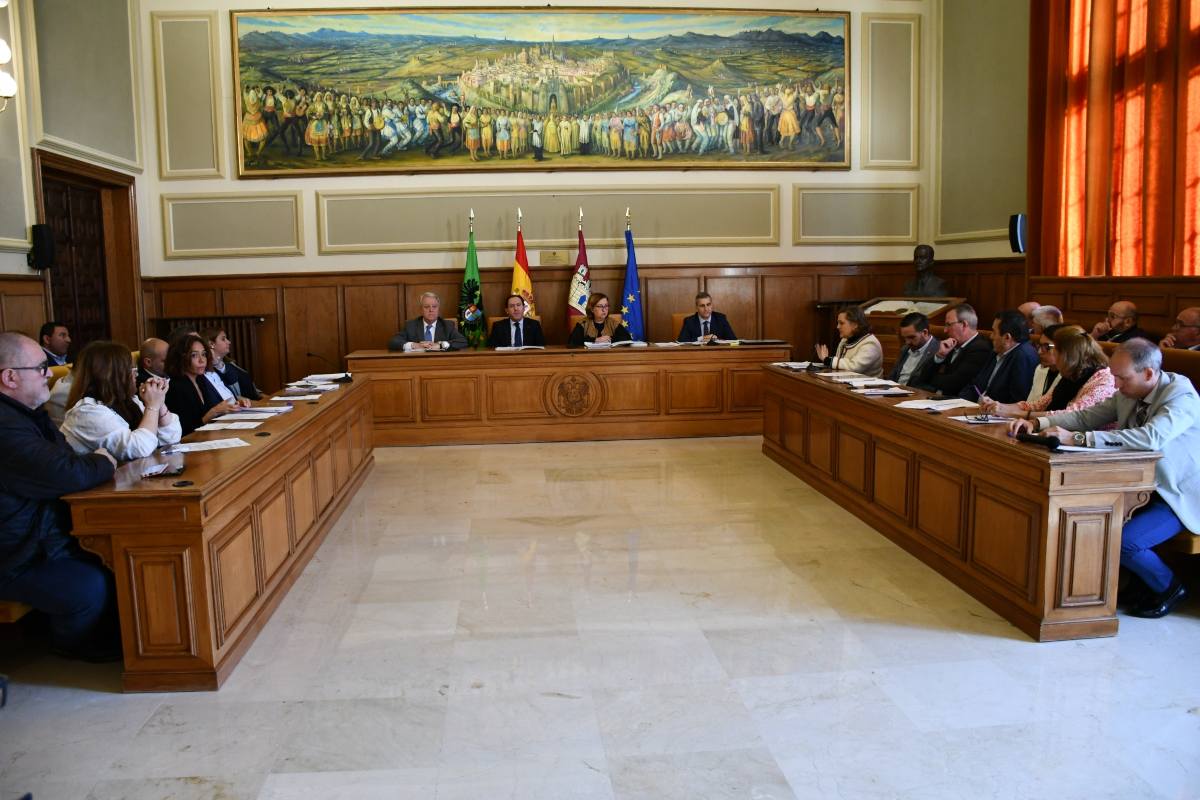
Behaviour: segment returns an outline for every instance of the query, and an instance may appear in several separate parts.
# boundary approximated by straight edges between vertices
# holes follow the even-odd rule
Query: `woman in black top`
[[[569,337],[567,345],[570,349],[582,347],[586,343],[613,343],[632,340],[631,334],[618,318],[609,315],[610,306],[609,299],[605,294],[596,292],[590,295],[586,307],[585,319],[576,324]]]
[[[221,414],[237,411],[238,405],[234,402],[222,401],[216,390],[204,376],[210,357],[210,351],[204,340],[198,335],[188,334],[174,343],[169,349],[166,361],[166,369],[171,381],[166,396],[167,409],[179,416],[183,436],[187,435]]]

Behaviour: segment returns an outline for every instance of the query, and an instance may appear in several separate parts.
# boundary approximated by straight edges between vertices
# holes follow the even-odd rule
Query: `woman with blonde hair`
[[[1023,401],[1011,404],[998,403],[986,398],[980,405],[983,413],[1007,417],[1033,419],[1053,413],[1082,410],[1106,400],[1116,392],[1113,377],[1108,367],[1108,359],[1099,345],[1082,327],[1075,325],[1063,325],[1043,333],[1038,348],[1040,352],[1053,351],[1054,359],[1060,378],[1051,391],[1032,403]]]
[[[181,437],[180,420],[166,407],[167,380],[153,376],[137,387],[136,370],[129,349],[117,342],[96,341],[87,345],[78,357],[61,431],[67,442],[77,453],[86,454],[103,447],[121,462],[151,455],[159,446],[177,443]]]
[[[576,324],[569,337],[567,345],[570,349],[583,347],[585,343],[605,344],[631,340],[631,336],[627,327],[623,325],[619,319],[610,315],[610,301],[606,294],[594,292],[589,296],[585,309],[585,318]]]

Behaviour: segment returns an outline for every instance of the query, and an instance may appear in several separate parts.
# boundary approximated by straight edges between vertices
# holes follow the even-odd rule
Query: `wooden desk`
[[[115,574],[124,654],[123,688],[127,691],[211,690],[218,688],[253,641],[372,467],[371,396],[366,379],[357,379],[315,402],[298,401],[293,410],[250,430],[192,434],[186,442],[238,435],[251,446],[170,456],[156,455],[120,466],[111,484],[68,496],[75,535],[84,548],[99,555]],[[140,478],[148,465],[186,459],[186,471],[177,478]]]
[[[1159,453],[1137,452],[1055,453],[1008,438],[1005,425],[969,425],[923,412],[892,407],[905,398],[867,398],[809,375],[767,366],[764,384],[764,453],[896,542],[1038,641],[1110,636],[1118,632],[1115,611],[1121,528],[1130,513],[1147,502],[1155,486],[1154,469]]]
[[[376,445],[410,445],[597,440],[759,434],[762,426],[761,365],[790,358],[790,345],[654,347],[593,350],[550,347],[543,351],[498,352],[486,351],[391,353],[384,351],[359,351],[347,355],[347,368],[357,376],[371,376]]]

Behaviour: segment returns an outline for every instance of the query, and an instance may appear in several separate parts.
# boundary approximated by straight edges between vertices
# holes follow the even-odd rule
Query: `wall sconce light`
[[[18,87],[14,78],[8,71],[0,69],[0,113],[7,109],[8,101],[16,95]],[[11,50],[6,41],[0,38],[0,66],[6,65],[12,58]]]

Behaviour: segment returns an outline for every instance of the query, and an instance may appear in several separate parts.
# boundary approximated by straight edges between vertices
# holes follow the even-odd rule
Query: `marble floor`
[[[1123,617],[1118,638],[1038,645],[868,527],[762,456],[758,438],[663,441],[377,450],[375,471],[244,659],[219,693],[121,695],[118,666],[73,665],[30,648],[0,656],[0,669],[14,679],[9,707],[0,712],[0,800],[33,790],[36,799],[497,800],[792,798],[1089,798],[1200,798],[1200,602],[1158,622]]]

